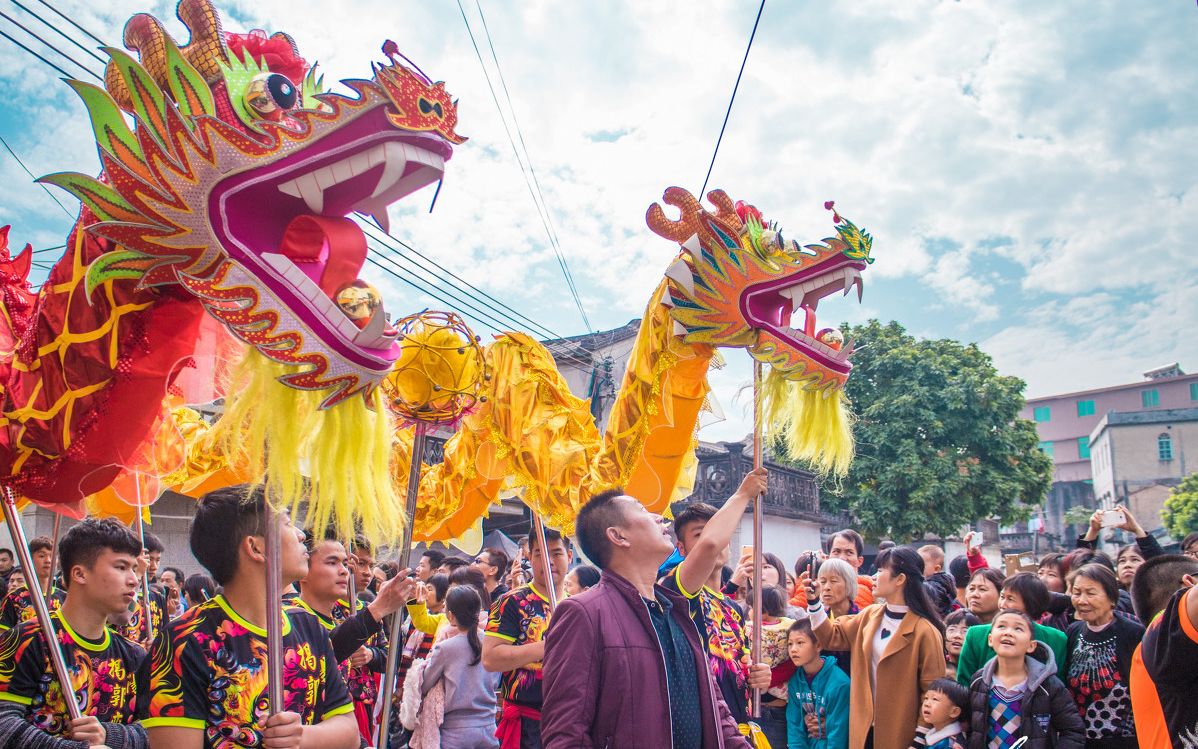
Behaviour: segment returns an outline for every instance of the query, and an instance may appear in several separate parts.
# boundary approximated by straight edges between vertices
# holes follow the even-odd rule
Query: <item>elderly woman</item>
[[[1063,671],[1066,683],[1074,697],[1086,723],[1086,749],[1136,749],[1138,744],[1131,706],[1129,680],[1133,653],[1145,633],[1145,628],[1130,619],[1115,615],[1120,589],[1115,573],[1104,564],[1092,563],[1079,567],[1069,577],[1072,603],[1077,621],[1068,628],[1067,663]]]

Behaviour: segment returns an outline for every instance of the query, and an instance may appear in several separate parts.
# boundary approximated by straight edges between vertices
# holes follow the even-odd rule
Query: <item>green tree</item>
[[[873,320],[862,326],[845,326],[841,328],[861,349],[854,357],[855,369],[845,389],[856,416],[857,457],[841,486],[828,486],[822,496],[829,509],[849,510],[865,533],[909,540],[930,531],[945,536],[978,519],[996,516],[1007,522],[1027,517],[1030,508],[1042,502],[1051,484],[1052,460],[1041,451],[1034,423],[1017,417],[1025,403],[1022,379],[998,375],[989,356],[974,345],[946,339],[921,340],[909,335],[901,325]]]
[[[1172,492],[1165,502],[1162,517],[1163,524],[1173,538],[1179,541],[1192,532],[1198,531],[1198,473],[1193,473],[1186,477]]]

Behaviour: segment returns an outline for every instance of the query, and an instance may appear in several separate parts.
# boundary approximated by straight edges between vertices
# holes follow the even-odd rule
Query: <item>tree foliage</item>
[[[1179,541],[1192,532],[1198,531],[1198,473],[1193,473],[1188,476],[1174,489],[1166,500],[1162,514],[1162,523],[1171,536]]]
[[[862,348],[854,357],[855,368],[845,390],[856,415],[857,456],[841,487],[826,486],[821,498],[827,508],[846,510],[856,517],[861,530],[871,535],[887,535],[899,540],[918,538],[928,531],[945,536],[978,519],[997,516],[1005,522],[1026,517],[1031,507],[1042,502],[1051,484],[1052,460],[1038,449],[1039,439],[1033,422],[1017,417],[1025,403],[1022,379],[999,375],[988,356],[975,345],[946,339],[920,341],[895,322],[884,325],[873,319],[864,326],[845,326],[841,329]]]

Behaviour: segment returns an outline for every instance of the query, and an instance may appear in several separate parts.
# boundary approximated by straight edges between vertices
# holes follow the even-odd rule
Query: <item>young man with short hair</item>
[[[549,625],[551,610],[546,592],[552,584],[558,602],[565,600],[564,582],[572,560],[572,550],[569,539],[556,530],[544,528],[550,568],[546,567],[537,536],[533,535],[529,550],[533,576],[533,581],[510,592],[493,604],[483,640],[482,662],[488,672],[502,672],[503,711],[496,734],[504,748],[537,749],[541,748],[542,666],[545,650],[544,635]]]
[[[154,583],[158,581],[158,571],[161,565],[162,556],[165,550],[164,546],[159,538],[149,531],[143,531],[144,543],[144,552],[146,556],[147,568],[147,572],[150,582]]]
[[[278,613],[277,603],[267,601],[265,541],[267,514],[263,487],[240,485],[209,492],[199,502],[191,528],[190,545],[193,554],[223,588],[223,593],[191,609],[166,627],[154,642],[148,716],[143,719],[153,749],[230,749],[259,746],[274,749],[357,749],[359,730],[352,715],[353,705],[325,630],[314,615],[292,609]],[[308,572],[308,555],[299,532],[284,512],[272,519],[278,523],[279,548],[278,568],[282,585],[294,584]],[[270,616],[281,616],[283,705],[267,705],[267,623]]]
[[[700,503],[688,505],[675,516],[674,527],[678,550],[684,555],[683,561],[662,581],[665,587],[682,595],[689,603],[690,614],[706,646],[711,670],[732,716],[739,724],[748,720],[749,692],[751,688],[767,689],[770,684],[770,668],[763,664],[749,664],[749,643],[744,627],[745,616],[740,607],[721,592],[722,569],[728,561],[731,539],[751,501],[767,489],[767,469],[759,468],[747,474],[735,494],[719,509]]]
[[[149,650],[151,646],[150,638],[151,634],[156,635],[165,625],[168,620],[166,596],[152,586],[146,591],[142,591],[141,582],[148,574],[152,580],[158,568],[163,546],[156,537],[146,531],[141,553],[139,556],[137,573],[139,582],[138,595],[130,610],[130,615],[118,631],[128,639]],[[145,624],[145,601],[143,595],[148,592],[152,632],[148,630]]]
[[[425,550],[422,554],[415,570],[415,575],[418,580],[423,583],[427,583],[429,578],[436,573],[437,569],[441,564],[445,557],[445,553],[439,550],[430,548]]]
[[[1133,580],[1132,595],[1136,614],[1147,626],[1144,640],[1134,651],[1128,681],[1137,737],[1141,749],[1173,749],[1170,732],[1186,722],[1166,718],[1158,686],[1146,667],[1145,659],[1150,636],[1153,656],[1160,661],[1163,652],[1166,658],[1171,645],[1162,646],[1162,635],[1167,639],[1170,628],[1176,633],[1180,621],[1164,622],[1164,611],[1172,605],[1179,620],[1182,614],[1180,607],[1173,604],[1170,600],[1198,584],[1198,559],[1186,555],[1170,554],[1147,559],[1139,568]],[[1198,628],[1191,626],[1188,633],[1191,639],[1189,669],[1193,669],[1195,662],[1193,655],[1198,649]],[[1169,672],[1164,663],[1158,662],[1155,670],[1168,680]],[[1194,725],[1193,738],[1198,740],[1198,725]],[[1187,617],[1192,626],[1196,618],[1191,612]],[[1174,717],[1179,711],[1175,702],[1171,706]],[[1181,651],[1186,650],[1184,640],[1177,638],[1182,644]],[[1181,623],[1181,631],[1185,633],[1185,626]]]
[[[471,562],[458,556],[446,556],[437,567],[437,573],[444,574],[448,576],[458,569],[465,567],[470,566]]]
[[[50,593],[45,596],[48,608],[52,612],[58,610],[66,594],[56,586],[51,586],[51,579],[53,560],[53,543],[49,537],[39,536],[29,540],[29,550],[33,562],[35,575],[33,580],[27,578],[25,587],[12,590],[0,604],[0,630],[6,630],[14,627],[23,622],[34,619],[36,615],[30,596],[35,585],[39,593],[44,593],[49,587]]]
[[[298,583],[299,595],[291,600],[294,607],[316,617],[329,634],[340,669],[354,703],[354,713],[362,738],[368,743],[372,742],[372,717],[379,692],[376,674],[384,673],[387,654],[387,639],[382,627],[382,618],[397,610],[407,598],[403,576],[395,578],[380,590],[380,595],[368,606],[358,602],[353,613],[347,600],[349,574],[348,555],[342,543],[334,539],[326,539],[315,544],[310,552],[308,572]]]
[[[51,617],[71,682],[69,699],[80,699],[83,717],[70,721],[58,677],[50,664],[46,641],[36,619],[19,624],[0,637],[0,749],[78,749],[91,745],[104,745],[113,749],[143,749],[149,745],[143,728],[132,722],[146,697],[145,680],[146,652],[108,628],[108,619],[125,613],[137,590],[136,559],[141,547],[133,533],[115,520],[86,519],[65,532],[59,545],[66,594],[61,606]]]
[[[6,548],[0,548],[0,595],[6,594],[9,578],[14,567],[15,560],[13,551]]]
[[[487,591],[492,601],[496,601],[509,591],[508,587],[503,581],[506,575],[509,563],[509,558],[503,550],[497,548],[489,547],[483,549],[475,559],[471,566],[483,574]]]
[[[544,749],[561,749],[585,746],[646,747],[665,749],[748,749],[749,745],[741,735],[708,669],[708,658],[700,633],[691,621],[688,599],[655,583],[659,567],[672,553],[672,542],[662,517],[649,513],[641,503],[616,488],[593,496],[579,513],[576,524],[579,543],[587,558],[603,570],[599,584],[558,604],[545,642],[542,734]]]

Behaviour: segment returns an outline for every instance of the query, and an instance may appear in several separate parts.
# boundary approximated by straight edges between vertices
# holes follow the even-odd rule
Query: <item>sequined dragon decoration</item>
[[[180,0],[177,13],[191,37],[179,46],[152,15],[139,14],[126,24],[123,50],[110,47],[104,87],[69,80],[88,110],[103,170],[98,177],[69,172],[43,178],[83,202],[62,256],[35,298],[27,289],[28,255],[0,258],[4,312],[0,366],[0,479],[16,491],[43,502],[74,502],[108,485],[151,431],[175,378],[188,366],[204,316],[219,323],[247,348],[228,393],[223,442],[256,480],[271,480],[284,503],[309,499],[321,521],[333,516],[344,529],[365,522],[368,533],[394,529],[400,506],[388,472],[393,427],[378,403],[377,385],[400,353],[377,293],[357,278],[367,256],[366,238],[349,213],[371,215],[386,228],[388,206],[440,178],[454,147],[466,140],[455,132],[458,110],[442,83],[431,81],[388,42],[370,80],[345,80],[351,96],[329,93],[286,33],[227,33],[209,0]],[[372,498],[365,519],[349,511],[362,496]]]
[[[490,378],[482,407],[468,416],[444,446],[444,460],[423,473],[415,530],[418,540],[444,540],[464,533],[504,496],[518,495],[552,526],[570,531],[580,506],[597,491],[620,485],[654,512],[664,512],[693,489],[697,422],[709,392],[707,374],[719,347],[740,347],[768,366],[766,411],[787,452],[828,475],[844,472],[854,450],[843,388],[851,372],[852,345],[834,328],[817,329],[816,312],[820,300],[836,292],[862,291],[861,274],[871,263],[872,237],[833,211],[834,236],[805,246],[788,239],[753,206],[733,201],[720,189],[708,193],[711,211],[688,192],[674,186],[665,191],[664,202],[681,213],[673,220],[655,203],[647,213],[648,228],[680,248],[648,305],[604,434],[599,435],[587,401],[573,396],[547,348],[523,333],[501,335],[485,350]],[[410,435],[401,435],[396,471],[405,476]]]

